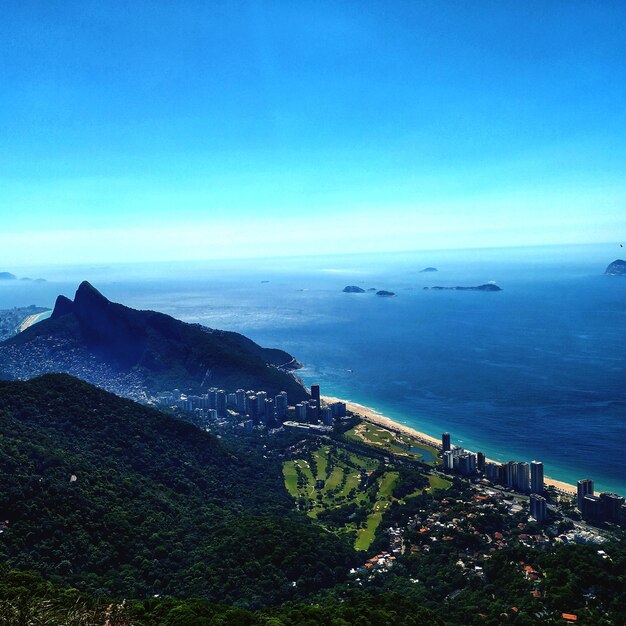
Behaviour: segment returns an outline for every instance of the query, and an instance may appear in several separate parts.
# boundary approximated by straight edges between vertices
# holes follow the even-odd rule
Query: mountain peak
[[[9,355],[0,344],[0,358],[5,372],[19,372],[23,378],[26,362],[30,376],[52,371],[79,373],[84,378],[106,387],[110,380],[115,380],[115,389],[123,389],[123,394],[133,398],[147,390],[153,393],[174,388],[184,388],[196,392],[205,391],[209,385],[233,390],[238,388],[261,389],[274,396],[284,389],[295,402],[308,397],[306,390],[287,370],[297,366],[293,357],[284,351],[264,348],[242,335],[226,331],[211,330],[177,320],[165,314],[152,311],[141,311],[110,301],[86,280],[78,287],[73,301],[65,296],[58,296],[51,319],[43,321],[12,339],[20,347]],[[42,359],[41,341],[51,346]],[[113,374],[102,375],[103,370]]]
[[[51,318],[55,319],[71,313],[78,314],[82,314],[87,313],[96,309],[101,309],[105,307],[109,304],[109,300],[104,296],[92,285],[87,281],[83,281],[79,286],[75,294],[74,301],[62,295],[58,295]]]
[[[89,302],[93,304],[97,304],[104,305],[109,303],[109,300],[104,296],[92,285],[87,281],[83,281],[79,286],[75,295],[74,302],[77,306],[84,302]]]
[[[59,295],[56,300],[53,312],[50,319],[56,319],[73,312],[73,303],[70,299],[63,295]]]

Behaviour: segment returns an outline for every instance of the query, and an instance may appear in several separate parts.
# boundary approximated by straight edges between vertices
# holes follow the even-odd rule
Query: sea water
[[[453,251],[432,251],[370,255],[89,267],[28,268],[23,271],[45,275],[49,283],[13,283],[0,285],[0,308],[33,304],[52,306],[58,292],[72,297],[79,281],[88,279],[109,298],[136,308],[160,310],[185,321],[241,332],[263,345],[286,349],[305,366],[298,373],[307,384],[319,383],[324,394],[342,397],[367,405],[404,424],[436,436],[449,430],[453,442],[500,461],[543,460],[548,475],[569,482],[593,477],[597,490],[626,491],[626,277],[603,276],[606,265],[620,255],[618,246],[608,245]],[[499,292],[424,290],[433,286],[474,286],[494,281],[503,289]],[[395,297],[342,293],[345,285],[394,291]],[[425,266],[436,266],[438,272],[421,273]]]

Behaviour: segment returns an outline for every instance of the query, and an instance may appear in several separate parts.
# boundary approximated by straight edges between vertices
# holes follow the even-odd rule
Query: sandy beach
[[[344,402],[348,410],[362,417],[364,420],[388,429],[389,430],[399,432],[415,438],[422,442],[433,446],[440,450],[442,445],[440,439],[399,423],[371,408],[364,405],[340,398],[328,396],[323,396],[322,398],[326,403],[339,402]],[[560,491],[575,495],[577,491],[576,486],[544,475],[544,481],[546,485],[553,486]],[[494,460],[487,458],[488,462]]]
[[[45,311],[40,313],[28,316],[19,326],[18,332],[22,332],[39,321],[43,316],[48,315],[51,311]]]

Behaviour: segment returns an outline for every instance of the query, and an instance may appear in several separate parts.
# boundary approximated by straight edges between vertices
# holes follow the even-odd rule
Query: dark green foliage
[[[70,584],[97,594],[139,597],[155,594],[193,595],[255,607],[305,596],[311,589],[332,585],[344,577],[356,557],[348,544],[295,512],[284,486],[280,462],[223,446],[218,440],[191,425],[117,397],[64,375],[50,375],[30,382],[0,382],[0,521],[8,520],[8,529],[0,535],[0,554],[15,567],[37,570],[56,583]]]
[[[395,498],[402,499],[418,490],[426,488],[429,485],[428,480],[424,473],[412,467],[401,467],[399,478],[394,488],[393,495]]]
[[[109,626],[355,626],[365,625],[378,626],[443,626],[443,622],[431,611],[420,606],[409,598],[395,593],[372,595],[362,593],[349,595],[340,602],[330,600],[313,605],[293,604],[254,612],[222,604],[213,604],[197,599],[151,599],[140,602],[118,601],[102,598],[98,599],[71,589],[63,589],[43,581],[38,575],[0,567],[0,626],[103,626],[105,622]]]

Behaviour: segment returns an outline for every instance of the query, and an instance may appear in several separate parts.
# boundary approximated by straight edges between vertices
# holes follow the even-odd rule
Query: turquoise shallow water
[[[299,373],[306,383],[319,382],[324,393],[347,398],[371,406],[402,423],[436,436],[448,429],[456,442],[500,460],[543,460],[549,475],[569,482],[588,477],[596,479],[596,488],[626,493],[626,470],[621,457],[626,441],[626,278],[602,276],[605,267],[620,251],[606,246],[420,253],[246,262],[69,268],[37,268],[52,281],[45,285],[24,284],[0,287],[0,307],[29,304],[52,305],[58,292],[71,296],[80,280],[89,279],[109,297],[135,307],[160,310],[185,320],[242,332],[264,345],[285,348],[306,366]],[[424,286],[476,285],[494,280],[504,289],[497,293],[423,290]],[[345,294],[340,290],[349,284],[395,291],[395,298],[381,298],[371,294]],[[419,273],[426,265],[440,268],[436,274]]]

